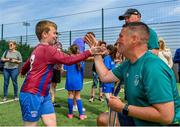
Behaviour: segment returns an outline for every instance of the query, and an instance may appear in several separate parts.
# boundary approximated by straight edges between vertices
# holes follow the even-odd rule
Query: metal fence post
[[[69,35],[69,43],[70,45],[68,46],[71,46],[71,39],[72,41],[71,34],[72,34],[70,30]]]
[[[2,23],[1,28],[1,40],[3,40],[3,34],[4,30],[3,32],[4,25]]]
[[[20,36],[20,43],[22,46],[22,36]]]
[[[104,41],[104,9],[102,7],[102,41]]]

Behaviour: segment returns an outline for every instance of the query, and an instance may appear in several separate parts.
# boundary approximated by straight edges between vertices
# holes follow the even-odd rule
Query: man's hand
[[[104,47],[100,46],[95,46],[94,48],[94,46],[90,48],[90,51],[92,55],[102,55],[106,53],[106,49],[105,51]]]
[[[125,105],[119,98],[114,96],[110,96],[108,105],[109,105],[110,108],[114,111],[118,112],[122,112],[122,108],[123,109]]]
[[[88,44],[90,48],[94,46],[97,46],[98,42],[95,37],[94,38],[91,34],[87,34],[84,38],[84,41]]]

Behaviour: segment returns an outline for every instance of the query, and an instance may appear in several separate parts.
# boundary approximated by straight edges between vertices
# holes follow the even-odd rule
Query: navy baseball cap
[[[140,15],[141,18],[141,14],[137,9],[131,8],[127,10],[124,14],[119,16],[119,20],[124,20],[126,16],[129,16],[133,14],[136,15]]]

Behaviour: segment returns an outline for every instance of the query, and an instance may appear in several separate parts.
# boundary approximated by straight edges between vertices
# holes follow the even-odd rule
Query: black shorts
[[[135,126],[135,125],[134,121],[132,117],[123,115],[122,113],[118,113],[118,117],[120,125],[121,126]]]
[[[61,71],[59,70],[53,69],[53,74],[51,82],[54,83],[60,83],[61,79]]]

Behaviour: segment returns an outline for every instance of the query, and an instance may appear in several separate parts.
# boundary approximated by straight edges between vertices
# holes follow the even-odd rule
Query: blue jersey
[[[106,55],[104,58],[104,61],[103,61],[108,70],[110,70],[114,68],[115,68],[115,63],[110,55]],[[106,93],[113,93],[114,87],[114,82],[110,83],[103,83],[102,81],[103,92]]]
[[[66,70],[66,80],[65,89],[69,91],[74,90],[81,90],[83,87],[83,78],[81,73],[82,67],[82,65],[79,71],[78,68],[77,64],[74,64],[70,66],[64,65],[64,70]],[[83,64],[81,63],[80,63],[81,65]]]

